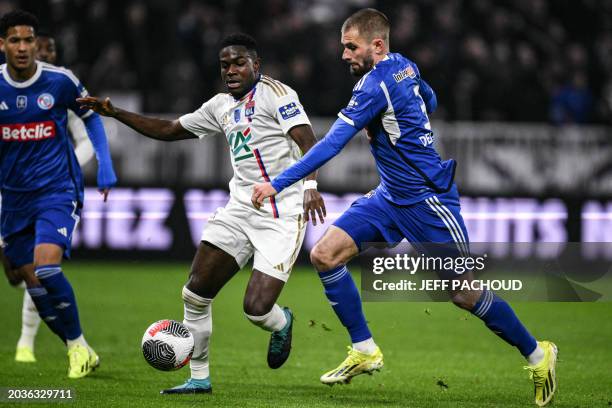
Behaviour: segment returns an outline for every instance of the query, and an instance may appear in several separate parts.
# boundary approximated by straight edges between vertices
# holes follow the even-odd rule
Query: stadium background
[[[415,60],[436,91],[440,106],[431,119],[442,157],[458,159],[457,182],[471,239],[480,242],[612,241],[612,1],[477,0],[353,1],[326,0],[300,1],[267,0],[187,1],[46,0],[0,1],[0,14],[19,6],[37,14],[59,43],[60,63],[72,69],[94,95],[111,96],[119,106],[170,118],[194,110],[221,88],[217,64],[217,43],[225,34],[241,29],[258,38],[264,72],[296,88],[320,138],[324,135],[338,110],[348,101],[353,81],[340,59],[339,26],[353,9],[373,5],[387,13],[392,23],[391,48]],[[167,144],[146,139],[113,120],[104,121],[120,182],[104,205],[95,190],[95,163],[86,166],[88,186],[82,222],[76,236],[74,258],[63,267],[75,288],[86,336],[103,358],[102,370],[78,384],[65,379],[65,352],[45,327],[36,342],[37,364],[25,365],[12,362],[19,331],[22,292],[0,284],[0,320],[7,323],[0,335],[0,386],[31,388],[76,388],[76,406],[201,406],[202,397],[161,400],[157,390],[181,382],[188,372],[164,373],[149,369],[140,355],[139,340],[148,324],[161,318],[182,319],[181,291],[202,226],[210,214],[227,200],[227,184],[232,172],[223,138]],[[253,329],[242,315],[241,301],[249,271],[240,272],[215,299],[215,326],[211,364],[215,394],[204,399],[211,406],[359,406],[527,406],[532,385],[521,370],[522,359],[483,329],[480,321],[443,303],[366,303],[364,307],[377,341],[384,346],[386,368],[374,377],[356,379],[350,387],[327,389],[316,382],[322,371],[343,358],[346,338],[306,260],[307,250],[333,219],[357,197],[377,185],[377,174],[362,134],[320,172],[320,190],[325,192],[329,217],[324,227],[310,227],[301,260],[280,300],[292,306],[297,314],[292,357],[282,370],[271,371],[264,365],[268,334]],[[536,337],[553,339],[561,346],[561,390],[555,406],[610,406],[610,303],[549,303],[519,302],[512,305]]]
[[[610,241],[612,237],[612,106],[612,2],[589,0],[575,2],[534,0],[510,1],[365,1],[156,1],[1,1],[0,14],[18,5],[39,14],[45,30],[54,34],[59,42],[60,64],[71,68],[94,95],[111,96],[118,106],[171,118],[192,111],[217,92],[223,91],[218,72],[217,44],[224,35],[241,29],[257,37],[264,72],[295,88],[313,122],[318,137],[323,137],[338,110],[346,104],[354,80],[340,59],[339,28],[344,17],[357,7],[374,6],[387,13],[392,23],[391,48],[413,58],[438,94],[439,108],[431,117],[438,148],[444,157],[458,160],[457,183],[463,196],[463,209],[472,241],[521,242]],[[223,138],[165,144],[145,139],[117,122],[105,120],[120,184],[107,205],[101,205],[93,189],[88,191],[83,217],[75,242],[79,258],[115,256],[134,259],[149,257],[190,260],[202,226],[210,214],[227,200],[227,184],[232,172]],[[349,146],[320,172],[320,190],[328,193],[329,222],[346,208],[355,197],[372,189],[379,180],[364,137],[356,137]],[[310,228],[304,250],[310,248],[325,228]],[[95,180],[95,163],[85,168],[90,186]]]
[[[217,44],[224,35],[240,29],[257,37],[264,72],[292,86],[299,94],[319,138],[325,134],[337,111],[347,103],[354,80],[340,59],[339,26],[353,9],[372,5],[386,12],[392,23],[391,49],[412,58],[438,94],[439,108],[431,118],[441,156],[458,160],[457,182],[472,242],[612,242],[612,2],[604,0],[560,1],[529,0],[301,1],[264,0],[190,1],[43,0],[17,1],[0,0],[0,15],[19,6],[37,14],[59,43],[60,63],[72,69],[94,95],[111,96],[118,106],[170,118],[193,110],[222,88],[217,65]],[[139,353],[139,340],[145,327],[159,318],[182,318],[181,291],[202,226],[210,214],[226,201],[231,169],[225,140],[221,138],[167,144],[145,139],[116,121],[104,121],[120,183],[104,205],[95,190],[95,162],[85,167],[88,187],[82,222],[75,238],[74,260],[64,267],[75,288],[87,338],[103,358],[103,369],[79,384],[65,380],[65,352],[44,327],[36,344],[38,364],[25,366],[12,362],[18,334],[22,292],[0,284],[0,319],[6,324],[0,344],[0,386],[76,388],[78,406],[164,406],[156,391],[182,381],[188,372],[162,373],[148,368]],[[357,378],[350,387],[327,389],[316,383],[321,372],[342,359],[345,336],[307,262],[307,251],[329,223],[359,196],[376,186],[378,178],[363,134],[320,172],[319,186],[325,194],[329,217],[324,227],[310,227],[300,262],[280,300],[297,312],[293,355],[282,370],[270,371],[264,364],[268,334],[253,329],[242,315],[241,300],[249,273],[243,270],[217,297],[211,364],[215,394],[205,400],[214,406],[329,406],[526,406],[531,390],[518,355],[484,330],[480,321],[443,303],[365,303],[365,310],[377,340],[384,348],[387,367],[373,378]],[[612,326],[609,303],[547,303],[519,302],[513,305],[533,334],[553,339],[561,346],[559,406],[610,406]],[[172,401],[173,406],[200,406],[203,399],[186,397]],[[612,251],[602,246],[604,256],[612,257]]]

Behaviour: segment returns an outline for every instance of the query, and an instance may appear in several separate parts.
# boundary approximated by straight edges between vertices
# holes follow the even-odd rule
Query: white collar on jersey
[[[37,81],[40,76],[42,72],[42,65],[39,61],[35,61],[36,65],[36,70],[34,74],[31,78],[26,81],[22,82],[18,82],[12,79],[8,71],[8,65],[5,65],[4,69],[2,70],[2,74],[7,83],[12,86],[16,88],[24,88],[28,87]]]

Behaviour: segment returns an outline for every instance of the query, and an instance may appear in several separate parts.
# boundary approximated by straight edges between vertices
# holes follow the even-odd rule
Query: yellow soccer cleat
[[[93,349],[89,348],[89,364],[91,368],[91,371],[95,371],[100,365],[100,359],[96,352]]]
[[[79,344],[75,344],[68,349],[69,364],[69,368],[68,377],[72,379],[76,379],[84,377],[88,375],[92,371],[93,367],[90,362],[91,358],[88,348],[83,346]]]
[[[373,354],[366,354],[358,351],[349,346],[348,349],[348,357],[336,368],[322,375],[320,379],[322,383],[332,386],[337,383],[341,383],[348,384],[354,376],[367,373],[371,375],[373,371],[379,371],[383,366],[383,354],[378,346]]]
[[[555,371],[558,351],[557,347],[554,343],[547,341],[538,342],[538,344],[544,351],[544,357],[539,363],[533,366],[526,366],[524,368],[530,371],[530,377],[534,382],[535,404],[541,407],[545,406],[552,400],[557,388],[556,372]]]
[[[36,362],[36,360],[33,349],[29,347],[25,346],[18,346],[16,350],[15,359],[16,362],[27,363],[31,363]]]

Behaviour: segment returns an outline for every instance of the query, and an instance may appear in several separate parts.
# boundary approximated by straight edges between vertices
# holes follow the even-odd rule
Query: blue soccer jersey
[[[371,70],[360,79],[355,86],[349,104],[338,114],[339,118],[322,141],[305,155],[301,161],[275,179],[272,184],[279,191],[322,165],[341,150],[356,133],[365,128],[367,132],[381,182],[377,189],[387,200],[399,205],[408,205],[421,201],[435,193],[448,192],[452,187],[456,164],[454,160],[442,161],[433,144],[433,134],[427,114],[436,108],[435,93],[420,76],[416,64],[399,54],[391,52]]]
[[[94,112],[80,109],[75,98],[87,95],[87,91],[70,70],[37,61],[36,73],[26,82],[16,82],[10,77],[6,65],[0,65],[0,183],[3,199],[3,210],[22,211],[33,196],[47,198],[71,196],[73,201],[83,202],[83,177],[71,144],[67,130],[67,109],[72,110],[82,118],[86,118]]]

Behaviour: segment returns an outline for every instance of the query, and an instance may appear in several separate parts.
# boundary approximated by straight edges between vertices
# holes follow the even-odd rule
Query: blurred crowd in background
[[[110,92],[132,93],[140,98],[142,109],[149,112],[190,112],[223,88],[219,78],[218,44],[225,35],[238,31],[248,32],[257,39],[265,73],[288,84],[296,90],[310,115],[335,115],[348,101],[354,80],[341,60],[340,28],[344,19],[359,7],[375,7],[386,13],[392,23],[391,50],[402,53],[419,65],[422,75],[437,92],[439,107],[434,118],[452,121],[503,121],[612,124],[612,0],[380,0],[227,0],[223,1],[111,0],[0,0],[0,15],[17,7],[36,13],[45,29],[56,36],[60,51],[60,64],[72,68],[93,94],[100,95]]]

